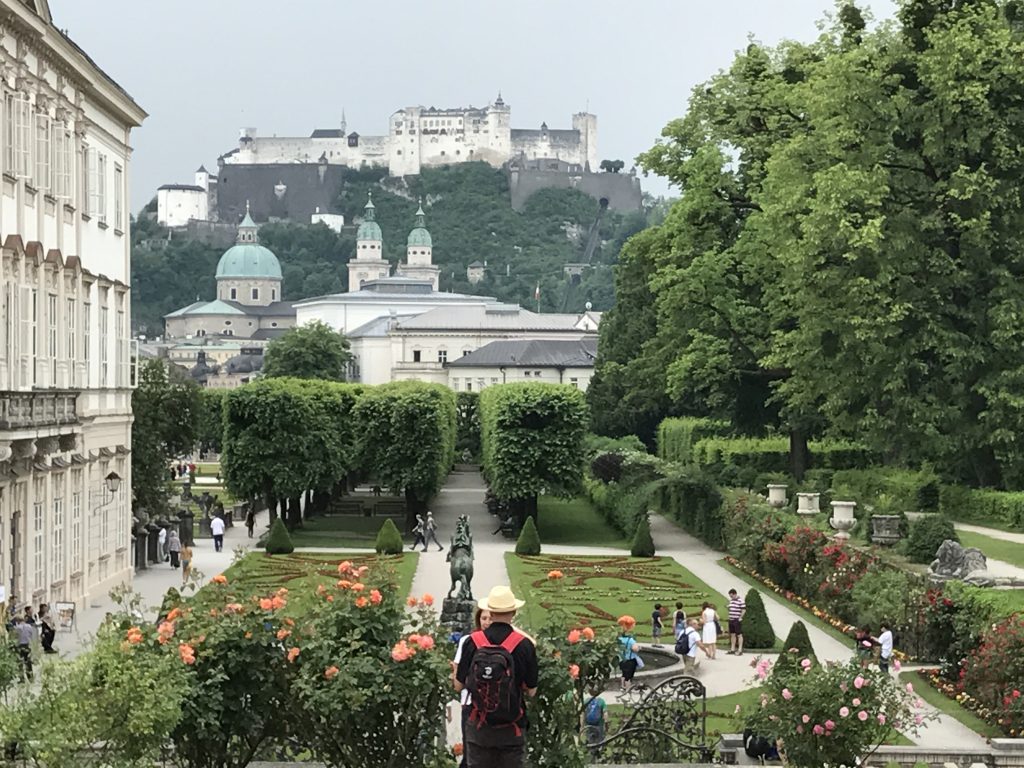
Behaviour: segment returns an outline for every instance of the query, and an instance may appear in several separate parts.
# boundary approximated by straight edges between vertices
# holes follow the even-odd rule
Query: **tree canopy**
[[[263,376],[267,378],[281,377],[341,381],[345,380],[348,363],[352,360],[349,342],[345,335],[320,321],[315,321],[290,329],[279,338],[272,341],[266,349],[262,371]]]
[[[848,2],[812,44],[784,42],[771,49],[752,42],[729,68],[694,90],[686,115],[665,127],[662,140],[640,158],[643,168],[672,180],[684,193],[662,224],[632,241],[627,252],[644,258],[643,268],[622,266],[618,276],[623,315],[602,324],[602,353],[591,401],[608,404],[647,371],[652,374],[634,413],[647,420],[645,407],[727,419],[749,434],[772,427],[794,435],[829,434],[864,441],[895,463],[935,462],[949,475],[984,485],[1020,486],[1024,479],[1024,401],[1019,396],[1024,370],[1019,352],[1024,335],[1024,265],[1021,173],[1024,157],[1019,148],[1024,37],[1015,0],[980,0],[954,4],[932,0],[902,0],[894,23],[869,28],[859,8]],[[626,316],[626,301],[650,291],[654,330],[651,341],[627,346],[614,338],[614,331],[652,325],[650,315]],[[609,410],[615,430],[629,418]]]

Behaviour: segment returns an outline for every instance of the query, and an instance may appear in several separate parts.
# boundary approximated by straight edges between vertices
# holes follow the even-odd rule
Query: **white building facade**
[[[52,23],[46,0],[0,0],[0,86],[3,92],[0,107],[0,230],[3,234],[0,279],[0,537],[0,582],[12,604],[88,600],[131,578],[131,395],[134,373],[130,336],[128,179],[131,129],[140,125],[146,113]]]

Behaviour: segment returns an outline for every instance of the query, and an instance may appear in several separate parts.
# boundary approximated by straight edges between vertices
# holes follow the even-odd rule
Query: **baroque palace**
[[[131,576],[131,394],[134,381],[134,358],[130,334],[130,273],[128,193],[131,129],[139,126],[147,114],[90,57],[53,24],[47,0],[0,0],[0,248],[0,563],[0,586],[11,609],[29,603],[75,601],[79,605]]]

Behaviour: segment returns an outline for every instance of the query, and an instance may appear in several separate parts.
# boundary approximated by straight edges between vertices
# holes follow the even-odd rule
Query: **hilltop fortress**
[[[585,112],[572,115],[572,129],[549,129],[545,122],[538,129],[515,129],[511,127],[511,109],[499,95],[495,101],[482,108],[466,107],[441,109],[418,106],[402,108],[390,116],[387,135],[370,136],[348,131],[344,115],[338,128],[315,129],[309,137],[259,137],[255,128],[243,128],[238,147],[222,156],[224,165],[243,165],[297,163],[321,163],[359,168],[364,165],[385,166],[392,176],[418,175],[422,168],[481,160],[497,168],[514,159],[559,161],[584,171],[597,171],[597,117]]]

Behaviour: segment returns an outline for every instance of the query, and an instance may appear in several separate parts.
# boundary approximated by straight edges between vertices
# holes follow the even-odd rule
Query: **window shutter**
[[[87,210],[90,215],[96,215],[99,210],[98,154],[96,148],[89,148],[86,150],[87,182],[87,195],[88,201]]]
[[[32,358],[33,340],[33,312],[32,289],[27,286],[18,286],[18,367],[20,371],[19,382],[22,386],[34,384],[32,374],[34,367],[34,362]]]
[[[35,121],[35,185],[39,190],[48,191],[52,188],[51,167],[51,119],[48,114],[38,113],[34,115]]]
[[[16,94],[14,101],[15,132],[16,176],[31,180],[32,166],[32,158],[33,130],[31,106],[28,94]]]

